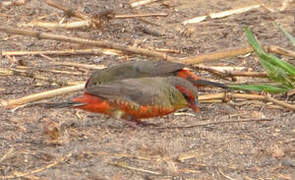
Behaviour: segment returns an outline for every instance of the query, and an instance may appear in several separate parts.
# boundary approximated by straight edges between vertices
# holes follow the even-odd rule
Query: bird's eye
[[[191,98],[185,93],[183,93],[183,95],[186,100],[186,101],[190,102],[191,100]]]

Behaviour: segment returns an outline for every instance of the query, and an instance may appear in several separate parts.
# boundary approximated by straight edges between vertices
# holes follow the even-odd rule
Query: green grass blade
[[[257,55],[263,54],[265,53],[263,49],[260,45],[256,39],[254,35],[251,31],[249,27],[247,27],[246,29],[245,27],[245,32],[248,39],[249,44],[251,45]]]
[[[249,28],[245,28],[245,32],[248,39],[249,44],[251,45],[257,55],[262,59],[263,59],[276,66],[278,66],[285,70],[291,75],[295,75],[295,67],[291,64],[285,61],[284,61],[277,57],[271,54],[267,53],[265,53],[263,49],[260,45],[256,39],[254,35]]]
[[[267,61],[275,66],[277,66],[283,69],[287,72],[292,76],[295,76],[295,67],[291,64],[271,54],[268,54],[264,53],[266,54],[261,54],[261,58]]]
[[[255,52],[259,57],[259,59],[264,69],[267,73],[269,78],[273,80],[281,83],[290,87],[294,87],[292,81],[294,80],[295,72],[295,67],[291,64],[290,64],[271,54],[265,52],[256,39],[254,35],[249,28],[245,28],[245,32],[248,39],[249,44],[251,45]]]
[[[291,88],[284,86],[278,86],[262,85],[230,85],[229,88],[235,90],[252,91],[265,92],[277,94],[275,93],[283,93],[289,91]]]
[[[269,62],[262,59],[260,61],[263,67],[267,73],[269,78],[272,80],[288,86],[293,88],[292,82],[289,78],[288,74],[281,68],[279,66],[275,66],[270,63]]]
[[[295,38],[289,33],[279,24],[275,23],[285,35],[290,41],[293,46],[295,47]]]

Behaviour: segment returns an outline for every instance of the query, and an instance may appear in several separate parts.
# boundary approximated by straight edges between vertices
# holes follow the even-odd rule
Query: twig
[[[91,54],[98,55],[96,54],[116,55],[120,55],[120,53],[122,52],[111,49],[101,49],[95,48],[97,49],[84,49],[78,50],[72,49],[64,50],[60,50],[35,51],[2,51],[2,56],[6,56],[7,55],[11,56],[30,55],[38,55],[42,54],[49,55],[80,55]],[[195,57],[187,58],[183,60],[180,60],[184,63],[186,63],[190,64],[189,60],[190,62],[191,60],[194,64],[197,63],[207,61],[212,61],[221,59],[225,58],[229,58],[245,54],[252,52],[252,50],[247,48],[238,48],[240,49],[229,50],[225,50],[221,52],[216,52],[208,54],[202,54]],[[271,46],[264,46],[267,51],[271,52],[295,58],[295,52],[290,50],[285,49],[281,47],[277,46],[269,45]],[[156,48],[153,50],[158,51],[176,53],[181,53],[177,50],[163,49]]]
[[[202,69],[217,75],[220,76],[225,79],[226,76],[229,76],[233,78],[233,77],[238,76],[248,77],[263,78],[268,78],[267,73],[265,72],[261,72],[237,71],[231,69],[243,69],[243,67],[231,67],[233,68],[227,67],[219,67],[221,68],[209,66],[195,65],[194,68]]]
[[[84,74],[84,73],[77,71],[73,71],[73,72],[61,70],[51,69],[45,70],[47,69],[41,69],[38,71],[46,72],[57,73],[61,74],[76,75],[76,76],[79,75],[80,75],[80,76]]]
[[[67,66],[80,68],[91,69],[103,69],[107,67],[103,65],[97,65],[85,64],[70,62],[50,62],[50,64],[54,65],[63,66]]]
[[[220,18],[221,18],[232,15],[237,14],[246,13],[244,12],[250,11],[254,9],[260,8],[262,6],[259,4],[254,4],[256,5],[246,6],[248,7],[234,9],[220,12],[216,13],[212,13],[208,16],[213,19]]]
[[[226,93],[220,93],[205,95],[199,96],[199,100],[200,102],[205,101],[209,99],[229,99],[227,98],[244,99],[261,100],[272,102],[281,106],[289,109],[294,111],[295,109],[295,105],[289,104],[282,101],[277,100],[267,95],[246,94],[236,93],[232,93],[228,92]]]
[[[269,6],[264,3],[262,3],[261,6],[262,7],[266,10],[270,12],[271,13],[273,13],[278,12],[276,10]]]
[[[71,37],[61,35],[57,35],[49,33],[45,33],[37,31],[31,31],[19,29],[5,27],[1,25],[0,30],[1,31],[8,33],[17,34],[27,36],[35,37],[39,39],[48,39],[62,41],[74,43],[87,45],[92,46],[107,48],[115,49],[131,53],[139,54],[147,56],[155,57],[168,60],[169,61],[177,61],[180,59],[175,57],[169,56],[167,54],[154,51],[141,48],[134,47],[128,46],[129,47],[124,47],[119,44],[114,43],[106,41],[96,41],[87,39]]]
[[[269,77],[267,75],[267,73],[263,72],[252,72],[236,71],[232,71],[230,72],[231,71],[224,73],[227,74],[230,76],[241,76],[254,77],[261,78],[265,78]]]
[[[186,25],[187,24],[192,24],[201,22],[207,19],[208,17],[206,14],[205,16],[201,16],[195,17],[194,18],[183,21],[182,24]]]
[[[140,168],[130,166],[125,163],[118,163],[112,162],[108,162],[108,164],[119,167],[131,170],[135,170],[136,171],[150,174],[157,175],[161,175],[161,173],[149,170],[147,170]]]
[[[29,23],[21,24],[20,24],[17,26],[24,27],[38,27],[49,28],[53,28],[58,29],[56,28],[71,29],[77,29],[82,28],[91,27],[91,22],[86,20],[82,21],[71,22],[67,23],[56,23],[50,22],[36,21],[36,20]]]
[[[66,5],[58,4],[59,3],[52,1],[54,0],[45,0],[46,3],[51,6],[55,8],[59,9],[63,11],[69,16],[74,16],[82,19],[92,23],[92,25],[94,28],[98,28],[102,26],[104,24],[110,19],[113,18],[113,14],[112,11],[103,12],[103,13],[90,17],[90,16],[80,11],[71,9],[66,7],[64,6]]]
[[[279,105],[287,108],[291,110],[295,110],[295,105],[293,105],[286,103],[282,101],[277,100],[269,96],[265,96],[267,97],[265,99],[270,102],[274,102],[272,103],[277,104]]]
[[[233,93],[228,92],[226,93],[219,93],[204,95],[199,96],[199,100],[200,102],[213,99],[224,99],[229,97],[233,97],[243,99],[249,99],[260,100],[264,100],[265,98],[266,97],[262,95],[250,94]]]
[[[13,0],[11,1],[6,1],[0,2],[0,8],[5,7],[6,8],[12,6],[18,6],[23,5],[29,1],[30,0]]]
[[[168,16],[168,14],[166,13],[150,13],[146,14],[139,14],[123,15],[115,15],[114,19],[115,18],[120,19],[131,18],[140,17],[144,17],[159,16]]]
[[[193,65],[192,67],[202,70],[207,71],[218,76],[223,79],[227,80],[231,80],[227,78],[228,75],[224,72],[220,71],[216,69],[201,65]]]
[[[218,172],[227,179],[230,180],[236,180],[224,174],[220,169],[221,168],[217,168]]]
[[[191,116],[195,117],[196,115],[196,114],[184,112],[176,112],[175,111],[174,116],[185,116],[183,115],[187,116]]]
[[[49,60],[50,60],[49,64],[54,65],[67,66],[80,68],[93,69],[103,69],[107,67],[103,65],[93,65],[85,64],[70,62],[56,62],[56,60],[43,54],[40,54],[40,56],[41,56]]]
[[[270,52],[278,54],[287,56],[295,58],[295,52],[278,46],[274,46],[272,45],[270,46],[265,46],[265,49]]]
[[[155,2],[159,0],[139,0],[141,1],[137,1],[130,4],[132,6],[130,7],[135,7],[148,4],[149,3]]]
[[[0,159],[0,163],[6,159],[7,158],[13,153],[14,149],[12,146],[8,151],[8,152],[3,155]]]
[[[182,52],[179,50],[172,49],[160,48],[155,48],[154,50],[161,52],[172,53],[180,54]]]
[[[46,72],[57,73],[61,74],[78,75],[83,75],[83,73],[81,72],[74,71],[70,72],[72,71],[59,70],[53,69],[49,69],[48,66],[42,67],[44,68],[39,68],[23,66],[14,66],[16,67],[12,69],[16,71],[23,70],[25,70],[25,73],[33,74],[38,73],[35,71]],[[54,80],[50,80],[48,81],[52,81]]]
[[[226,58],[230,58],[241,55],[253,52],[253,49],[250,47],[245,47],[243,48],[239,48],[235,49],[225,50],[218,52],[211,53],[199,55],[194,57],[184,58],[186,59],[181,60],[182,63],[189,64],[195,64],[203,62],[208,62],[217,60]],[[0,29],[1,31],[1,27]]]
[[[286,10],[290,5],[290,3],[294,0],[284,0],[279,10],[282,11]]]
[[[225,66],[213,66],[197,65],[193,65],[192,67],[202,70],[204,70],[210,72],[219,76],[220,76],[220,77],[225,79],[226,76],[230,76],[230,73],[235,70],[243,70],[247,68],[245,67],[241,67]]]
[[[177,156],[177,161],[181,162],[185,162],[184,161],[189,159],[198,158],[204,156],[206,156],[207,153],[202,152],[198,151],[197,152],[195,151],[192,152],[192,151],[188,152],[185,152]]]
[[[194,65],[193,67],[204,70],[213,70],[224,73],[234,71],[240,71],[248,69],[246,68],[248,67],[238,66],[214,66],[198,65]]]
[[[225,101],[221,99],[206,99],[208,100],[203,100],[200,102],[205,103],[222,103]],[[200,97],[200,96],[199,95],[199,97]]]
[[[12,179],[16,178],[25,177],[29,175],[38,173],[53,167],[57,165],[62,162],[66,161],[68,158],[72,156],[72,153],[70,153],[60,159],[53,162],[43,167],[34,169],[34,170],[27,172],[15,172],[11,175],[5,176],[0,177],[3,179]]]
[[[287,92],[287,97],[293,96],[295,93],[295,89],[293,89]]]
[[[15,75],[28,77],[32,78],[46,81],[50,83],[56,83],[58,85],[75,85],[79,82],[69,81],[63,80],[50,78],[42,75],[42,74],[28,70],[23,69],[5,68],[0,68],[0,76],[6,75],[7,76],[13,76]]]
[[[57,89],[47,91],[39,93],[32,94],[18,99],[4,100],[0,101],[1,106],[5,106],[10,108],[24,104],[32,102],[50,98],[60,95],[66,94],[71,92],[75,92],[83,89],[85,85],[84,82],[83,84],[79,84],[74,86],[65,87]]]
[[[12,57],[8,55],[4,56],[9,60],[11,65],[21,64],[21,61],[16,60],[15,56],[12,56]]]
[[[92,20],[85,20],[72,22],[64,23],[45,22],[43,21],[42,21],[35,20],[28,23],[23,23],[18,25],[18,26],[23,27],[38,27],[49,28],[53,28],[58,29],[56,28],[71,29],[75,29],[91,27],[93,25],[91,21]],[[132,14],[120,15],[116,15],[113,17],[119,19],[134,18],[144,17],[159,16],[168,16],[168,14],[166,13],[151,13],[147,14]]]
[[[234,9],[220,12],[216,13],[212,13],[208,15],[200,16],[190,19],[186,20],[182,22],[184,25],[189,24],[198,23],[203,21],[207,19],[208,18],[216,19],[217,18],[221,18],[236,14],[239,14],[259,8],[261,5],[259,4],[255,4],[257,5],[246,6],[248,7]]]
[[[3,51],[1,52],[2,56],[6,56],[7,55],[12,56],[31,55],[38,55],[42,54],[47,55],[84,55],[91,54],[98,55],[102,54],[111,55],[118,55],[122,52],[111,49],[85,49],[77,50],[73,49],[69,49],[67,50],[55,50],[37,51]]]

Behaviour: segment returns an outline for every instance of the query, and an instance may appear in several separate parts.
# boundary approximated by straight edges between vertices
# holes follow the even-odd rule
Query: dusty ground
[[[239,104],[234,102],[226,104],[201,104],[201,113],[191,116],[189,111],[183,115],[170,115],[166,117],[146,120],[156,124],[157,128],[150,127],[133,129],[124,122],[98,115],[71,109],[45,109],[41,107],[23,108],[14,112],[0,108],[0,176],[18,175],[31,179],[175,179],[295,179],[295,113],[255,102]],[[182,54],[170,54],[173,56],[186,57],[219,50],[246,46],[247,42],[242,27],[249,26],[261,41],[266,44],[292,48],[279,30],[273,25],[274,21],[281,23],[288,31],[294,34],[294,18],[292,13],[279,12],[282,0],[260,0],[278,12],[270,12],[263,8],[221,19],[208,20],[197,24],[182,26],[180,22],[194,17],[238,7],[254,4],[256,1],[242,0],[181,0],[165,1],[165,6],[162,1],[132,9],[127,0],[71,0],[64,3],[88,13],[96,13],[110,8],[119,14],[167,12],[169,17],[150,17],[139,19],[114,19],[100,30],[51,30],[39,28],[35,29],[53,33],[92,39],[102,39],[127,45],[135,45],[146,48],[156,47],[180,50]],[[31,0],[27,5],[0,10],[0,18],[1,26],[15,26],[21,23],[27,23],[42,16],[48,16],[45,20],[54,22],[61,19],[63,13],[48,6],[41,1]],[[0,76],[0,97],[4,99],[17,98],[36,92],[57,88],[58,86],[45,82],[19,76]],[[50,50],[76,48],[85,48],[78,45],[0,33],[1,50]],[[111,65],[131,60],[141,60],[143,57],[97,56],[87,55],[83,56],[51,56],[56,61]],[[260,67],[255,55],[209,63],[213,65],[247,66],[259,71]],[[27,66],[48,69],[49,58],[37,56],[20,56],[15,58]],[[172,129],[168,127],[192,126],[198,124],[233,120],[258,119],[263,117],[271,121],[219,124],[179,129]],[[53,79],[62,77],[73,80],[85,80],[89,74],[77,75],[55,74],[50,74]],[[53,141],[46,132],[49,128],[59,128],[58,141]],[[10,67],[12,62],[8,58],[0,57],[0,67]],[[64,101],[81,93],[50,99],[50,101]],[[158,31],[161,35],[143,33],[143,27]],[[205,71],[200,73],[205,77],[218,79]],[[74,68],[58,67],[60,69],[81,72]],[[290,4],[286,10],[294,10],[295,4]]]

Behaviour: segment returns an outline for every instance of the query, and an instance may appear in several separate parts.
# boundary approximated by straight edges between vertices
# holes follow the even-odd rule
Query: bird
[[[174,76],[170,76],[166,77],[153,77],[133,78],[117,80],[96,85],[85,88],[84,94],[82,96],[74,98],[72,101],[63,103],[51,104],[51,107],[71,107],[91,112],[104,114],[117,119],[123,119],[141,124],[141,119],[147,118],[158,117],[169,114],[186,107],[190,108],[195,112],[199,112],[198,91],[196,87],[190,82],[182,78]]]
[[[136,61],[132,62],[124,63],[114,66],[107,68],[94,71],[90,76],[86,82],[85,89],[94,86],[108,82],[124,79],[132,78],[151,77],[160,77],[175,76],[183,78],[193,83],[195,87],[208,86],[218,87],[226,89],[229,87],[226,85],[221,83],[209,81],[202,78],[193,73],[190,69],[186,68],[184,64],[174,62],[162,61]]]

